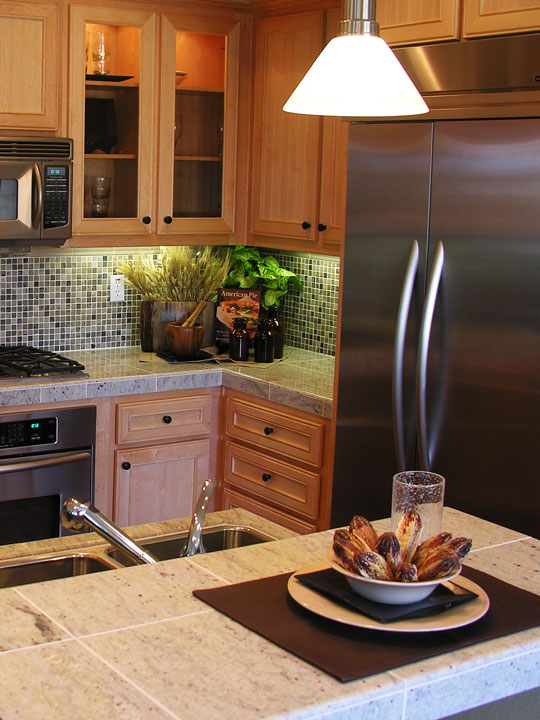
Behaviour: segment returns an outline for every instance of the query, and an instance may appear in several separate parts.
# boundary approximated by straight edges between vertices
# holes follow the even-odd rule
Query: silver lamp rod
[[[337,35],[369,35],[380,36],[380,31],[379,24],[376,20],[376,0],[342,0],[342,19],[338,24]]]

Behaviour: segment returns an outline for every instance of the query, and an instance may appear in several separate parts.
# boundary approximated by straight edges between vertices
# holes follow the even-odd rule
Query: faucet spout
[[[149,564],[156,563],[157,559],[122,531],[117,525],[107,518],[91,503],[80,498],[72,497],[64,503],[61,512],[61,522],[63,527],[74,532],[81,532],[87,527],[96,532],[118,548],[129,555],[134,561],[140,564]]]
[[[180,552],[179,557],[185,557],[205,552],[202,539],[202,532],[204,525],[205,517],[208,507],[209,501],[213,493],[216,484],[214,479],[207,479],[203,484],[198,500],[191,519],[188,536],[184,545]]]

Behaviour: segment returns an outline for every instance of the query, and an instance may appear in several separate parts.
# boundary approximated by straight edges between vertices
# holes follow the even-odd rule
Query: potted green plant
[[[199,317],[205,329],[202,346],[213,345],[214,337],[215,308],[214,303],[217,288],[222,287],[230,267],[231,248],[194,247],[190,246],[164,247],[155,261],[153,255],[141,254],[117,265],[116,271],[125,276],[126,281],[141,294],[141,348],[146,351],[167,350],[165,328],[168,322],[187,322],[192,326]]]
[[[230,257],[230,267],[225,280],[225,287],[249,289],[257,289],[261,291],[261,306],[266,309],[273,306],[279,307],[281,298],[288,292],[291,286],[301,292],[303,288],[301,281],[294,273],[281,266],[276,258],[271,255],[262,256],[257,248],[244,246],[235,246]]]

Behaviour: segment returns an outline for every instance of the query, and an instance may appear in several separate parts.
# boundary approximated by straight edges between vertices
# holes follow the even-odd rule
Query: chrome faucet
[[[180,552],[179,557],[184,557],[206,552],[202,540],[202,532],[204,525],[205,517],[208,507],[209,501],[215,488],[215,480],[211,479],[207,479],[203,484],[198,500],[191,519],[188,536],[184,545]]]
[[[150,564],[158,562],[156,558],[123,532],[117,525],[107,518],[91,503],[80,498],[73,497],[67,500],[63,505],[61,512],[61,523],[64,528],[76,532],[82,532],[86,526],[93,530],[131,557],[138,564]]]
[[[149,564],[158,562],[157,558],[151,553],[142,547],[125,533],[113,522],[106,517],[91,503],[80,498],[72,497],[64,503],[61,512],[61,523],[64,528],[76,532],[81,532],[87,527],[96,532],[116,547],[130,556],[137,564]],[[205,552],[202,540],[202,532],[209,501],[215,488],[215,480],[208,479],[204,482],[192,516],[187,539],[178,557],[185,557]]]

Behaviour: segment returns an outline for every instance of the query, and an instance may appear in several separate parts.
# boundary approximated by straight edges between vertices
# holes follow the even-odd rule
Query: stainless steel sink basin
[[[47,556],[6,563],[4,561],[0,566],[0,588],[9,587],[93,573],[111,569],[118,567],[103,558],[89,554],[82,553],[57,556]]]
[[[204,528],[202,533],[204,546],[207,553],[241,547],[275,540],[276,538],[253,528],[242,526],[220,526]],[[140,545],[150,552],[159,560],[166,560],[178,558],[187,536],[187,531],[138,541]],[[123,565],[132,565],[136,564],[124,553],[118,549],[107,550],[107,555]]]

